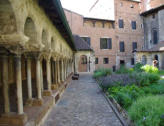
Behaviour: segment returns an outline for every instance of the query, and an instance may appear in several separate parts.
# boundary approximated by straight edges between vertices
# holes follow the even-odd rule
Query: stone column
[[[54,61],[52,61],[51,64],[51,72],[52,76],[51,74],[52,78],[52,83],[55,84],[55,73],[54,69],[55,71],[54,64],[55,66]]]
[[[50,60],[48,58],[46,61],[46,66],[47,70],[46,68],[47,72],[47,78],[48,90],[51,91],[51,75],[50,64]]]
[[[66,61],[64,61],[64,80],[66,80]]]
[[[15,56],[15,61],[16,75],[16,79],[17,93],[17,100],[18,114],[23,114],[24,113],[23,110],[23,104],[22,89],[22,82],[21,67],[21,56],[20,55],[18,56],[19,55]]]
[[[42,98],[41,93],[41,84],[40,86],[41,82],[41,80],[40,76],[41,78],[40,74],[41,70],[40,65],[40,61],[38,57],[36,60],[36,77],[37,91],[38,99],[41,99]]]
[[[42,62],[40,62],[40,79],[41,91],[45,90],[44,89],[44,87],[43,82],[44,84],[43,79],[44,79],[43,72]]]
[[[3,72],[2,76],[3,74],[2,80],[3,78],[2,82],[3,80],[3,89],[4,103],[4,107],[5,113],[9,113],[10,111],[9,95],[9,91],[8,76],[8,57],[7,56],[3,56],[2,59],[3,59],[3,63],[2,70],[3,68]]]
[[[28,98],[31,99],[32,99],[32,86],[31,73],[31,59],[29,58],[27,58],[27,82],[28,94]]]
[[[60,67],[59,63],[61,62],[57,61],[57,65],[58,73],[58,83],[60,83],[61,82],[60,77]]]
[[[58,84],[58,72],[57,65],[57,61],[55,59],[55,65],[54,63],[55,67],[55,84]]]
[[[62,60],[61,64],[62,62],[62,74],[61,72],[62,76],[62,79],[63,83],[65,79],[64,78],[64,60]]]

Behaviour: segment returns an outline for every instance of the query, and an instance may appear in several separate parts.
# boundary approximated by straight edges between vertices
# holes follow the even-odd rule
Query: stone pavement
[[[57,104],[52,110],[48,116],[46,120],[42,126],[122,126],[120,122],[114,113],[106,100],[102,94],[101,90],[100,90],[90,74],[81,74],[79,80],[73,80],[64,93],[62,97],[58,103]]]

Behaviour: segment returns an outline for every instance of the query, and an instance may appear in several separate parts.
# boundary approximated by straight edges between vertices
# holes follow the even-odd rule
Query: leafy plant
[[[140,63],[136,63],[134,67],[133,66],[134,71],[139,72],[143,72],[143,70],[141,69],[143,66],[144,65]]]
[[[112,73],[112,70],[110,69],[101,68],[96,70],[95,69],[93,76],[94,78],[98,78],[103,77],[109,75],[113,74]]]
[[[136,102],[134,102],[130,108],[129,107],[128,113],[131,118],[131,120],[133,120],[137,126],[159,126],[159,125],[161,121],[161,119],[160,118],[164,111],[164,97],[162,96],[146,96],[148,97],[143,97],[139,98]]]
[[[140,68],[147,73],[156,73],[156,75],[159,71],[158,68],[150,65],[145,65]]]
[[[120,69],[119,69],[114,73],[119,74],[123,74],[132,73],[133,71],[133,69],[129,69],[124,66],[121,66]]]

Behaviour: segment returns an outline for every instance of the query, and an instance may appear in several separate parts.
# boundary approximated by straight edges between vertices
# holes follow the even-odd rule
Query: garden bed
[[[97,81],[107,96],[121,114],[124,118],[128,124],[130,126],[164,126],[164,96],[163,98],[164,90],[164,80],[160,80],[160,75],[159,77],[158,69],[147,65],[143,67],[143,66],[139,64],[138,66],[138,64],[132,69],[122,68],[115,72],[116,73],[109,72],[110,70],[105,69],[107,70],[101,69],[94,72],[99,74],[97,74],[93,76]]]

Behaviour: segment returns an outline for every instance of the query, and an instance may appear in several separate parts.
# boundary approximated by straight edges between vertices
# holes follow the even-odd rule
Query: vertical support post
[[[9,113],[10,111],[9,95],[9,91],[8,76],[8,56],[4,56],[2,57],[3,61],[3,69],[2,67],[3,71],[2,77],[3,75],[3,81],[2,79],[3,83],[3,88],[4,102],[4,109],[5,113]]]
[[[41,93],[41,80],[40,76],[41,78],[40,71],[41,73],[40,66],[40,61],[38,57],[36,60],[36,79],[37,87],[37,91],[38,99],[41,99],[42,98]]]
[[[50,61],[49,58],[46,62],[47,74],[47,78],[48,90],[51,91],[51,74],[50,65]]]
[[[22,82],[21,67],[21,57],[22,56],[18,55],[16,56],[15,57],[15,63],[16,67],[15,65],[16,71],[16,79],[17,93],[17,100],[18,114],[23,114],[24,113],[23,110],[23,104],[22,89]]]
[[[61,83],[60,76],[60,71],[61,73],[60,68],[60,64],[58,63],[60,63],[58,59],[57,63],[58,75],[58,83]]]

